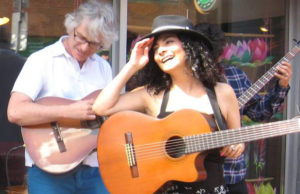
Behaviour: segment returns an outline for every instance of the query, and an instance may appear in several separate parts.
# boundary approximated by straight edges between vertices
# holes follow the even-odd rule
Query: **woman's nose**
[[[157,53],[161,56],[165,53],[166,49],[164,46],[159,46],[157,50]]]

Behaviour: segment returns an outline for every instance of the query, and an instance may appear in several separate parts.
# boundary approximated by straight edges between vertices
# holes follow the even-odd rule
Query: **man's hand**
[[[80,100],[74,103],[71,103],[67,109],[69,111],[67,112],[65,117],[81,120],[92,120],[96,119],[96,116],[93,110],[92,111],[92,107],[94,100],[92,99],[88,99],[90,100]]]
[[[278,71],[275,75],[279,80],[279,85],[282,87],[287,87],[289,85],[289,81],[292,75],[292,65],[289,63],[285,62],[283,63],[277,67]]]

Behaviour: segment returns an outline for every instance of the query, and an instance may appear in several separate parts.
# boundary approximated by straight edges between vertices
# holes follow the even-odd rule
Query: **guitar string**
[[[161,155],[166,155],[167,153],[160,151],[161,152],[152,153],[151,155],[147,154],[149,155],[139,156],[138,155],[138,159],[139,161],[144,160],[153,159],[159,157],[163,156]],[[179,154],[181,155],[177,155],[179,156],[177,157],[174,155],[170,155],[170,157],[172,157],[178,158],[182,156],[182,154]],[[176,153],[178,150],[174,150],[172,151]],[[190,152],[193,153],[197,153],[195,152]],[[200,154],[200,151],[196,151],[199,152]],[[168,154],[170,154],[169,152]]]
[[[242,129],[235,129],[238,130],[242,130],[241,133],[243,133],[232,137],[226,141],[222,140],[223,137],[230,135],[231,130],[223,131],[226,132],[221,134],[209,133],[191,136],[187,136],[193,138],[195,139],[188,142],[193,147],[199,152],[202,151],[201,147],[213,149],[212,148],[218,147],[218,143],[216,146],[215,142],[219,142],[220,147],[225,144],[230,143],[235,140],[235,142],[243,138],[245,142],[250,141],[257,137],[259,135],[265,137],[266,135],[271,136],[270,134],[273,134],[272,131],[274,131],[274,127],[273,125],[265,127],[265,123],[264,126],[258,126],[263,129],[264,129],[261,133],[251,134],[253,126],[248,129],[248,134],[245,138],[245,130],[247,130],[247,126]],[[178,151],[182,151],[182,138],[178,140],[163,141],[147,144],[136,145],[134,149],[135,156],[141,159],[150,159],[154,157],[166,154],[165,149],[165,145],[168,141],[170,146],[170,141],[172,146],[167,149],[169,149],[168,153],[171,154],[177,153]],[[285,134],[296,132],[297,130],[291,129],[299,125],[296,123],[292,123],[290,124],[286,124],[284,128],[289,127],[286,129],[280,130],[280,126],[278,126],[280,132],[281,131]],[[235,133],[239,133],[236,130]],[[274,133],[275,135],[279,133]],[[178,147],[179,144],[181,147]],[[271,129],[271,133],[270,132]]]
[[[157,143],[149,143],[151,144],[147,144],[137,145],[136,148],[143,146],[148,146],[149,147],[154,145]],[[179,141],[175,140],[169,140],[169,142],[176,142],[176,143]],[[165,143],[168,141],[164,141],[160,142],[156,142],[159,144],[161,143]],[[208,133],[208,135],[212,135],[212,133]],[[197,135],[202,135],[202,136],[205,134],[199,134]],[[244,127],[242,130],[243,130],[246,128]],[[264,126],[267,124],[263,124]],[[226,132],[225,130],[224,134]],[[235,133],[237,133],[236,130]],[[213,134],[214,136],[216,135],[214,134]],[[179,142],[181,141],[180,139]],[[255,128],[257,128],[256,126]],[[238,128],[237,130],[239,130]]]
[[[152,154],[150,151],[150,153],[146,153],[146,156],[144,151],[144,153],[142,152],[140,152],[144,154],[143,155],[139,154],[136,151],[137,158],[138,156],[139,161],[146,159],[147,161],[147,159],[151,159],[159,157],[162,155],[166,155],[166,152],[160,150],[165,150],[161,146],[159,150],[154,150],[154,153],[152,150]],[[170,155],[170,153],[174,153],[178,152],[178,149],[174,148],[176,149],[171,149],[173,150],[168,152]],[[196,148],[198,149],[199,145],[198,140],[195,145]],[[209,147],[210,145],[214,147],[214,145],[212,144],[206,144],[208,145],[205,145]],[[191,153],[200,152],[201,150],[196,150],[195,152],[191,152]],[[246,143],[249,140],[245,140]],[[181,147],[179,150],[181,151]],[[227,143],[230,144],[230,143],[231,142]],[[268,134],[267,132],[266,134]],[[251,138],[250,140],[252,140]],[[216,147],[218,147],[217,145]]]
[[[175,145],[179,145],[176,143],[180,143],[181,145],[181,140],[177,141],[178,140],[172,140],[169,142],[174,142],[172,143],[167,144],[169,145],[173,145],[174,146]],[[136,146],[136,150],[138,150],[138,147],[145,146],[145,144],[143,145]],[[164,141],[162,142],[158,142],[158,144],[164,143],[162,144],[164,144],[168,141]],[[153,147],[154,144],[151,145],[150,143],[150,146],[147,147],[149,148],[151,146]],[[212,133],[207,134],[210,135],[212,135]],[[203,136],[205,134],[199,134]],[[237,133],[236,130],[235,133]],[[214,136],[216,135],[214,134],[213,134]]]
[[[211,134],[210,132],[209,135]],[[199,134],[202,135],[204,134]],[[235,133],[236,133],[236,132],[235,131]],[[165,142],[165,141],[164,140],[164,142]],[[150,145],[151,145],[151,144],[150,143]],[[137,147],[138,147],[138,146],[137,145]]]

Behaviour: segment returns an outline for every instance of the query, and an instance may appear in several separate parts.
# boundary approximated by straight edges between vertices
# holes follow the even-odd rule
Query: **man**
[[[29,126],[47,123],[52,123],[64,119],[87,120],[94,120],[96,117],[92,109],[93,99],[82,100],[85,96],[106,86],[112,80],[112,74],[110,66],[107,62],[95,53],[103,48],[108,49],[111,45],[113,41],[117,39],[117,22],[112,8],[110,4],[94,0],[90,0],[80,5],[78,9],[73,12],[66,15],[64,22],[68,36],[63,36],[55,43],[43,49],[32,54],[26,62],[13,87],[7,113],[9,121],[17,124],[21,126]],[[56,174],[47,172],[37,167],[32,159],[33,155],[29,155],[27,149],[25,154],[28,178],[28,189],[30,194],[41,193],[89,193],[93,194],[98,193],[108,193],[104,185],[100,176],[97,159],[96,152],[89,154],[79,165],[67,172]],[[40,99],[47,96],[51,96],[74,100],[73,103],[54,105],[44,105],[36,102]],[[50,147],[48,144],[42,152],[47,152]],[[78,142],[78,148],[80,147],[82,142]],[[61,147],[60,141],[56,142]]]
[[[278,80],[274,88],[270,89],[266,95],[262,96],[256,95],[243,107],[239,110],[241,115],[246,115],[254,121],[266,121],[271,118],[271,116],[277,112],[280,106],[284,102],[284,98],[287,96],[289,89],[289,83],[292,73],[291,64],[285,63],[278,67],[278,73],[275,74]],[[224,162],[224,174],[226,183],[231,194],[244,194],[248,193],[245,181],[245,177],[247,169],[244,154],[235,159],[226,158]],[[225,78],[235,91],[237,98],[241,95],[251,86],[251,82],[245,73],[236,67],[222,64],[218,64],[225,74]],[[226,42],[223,31],[216,25],[205,23],[196,25],[197,30],[205,34],[211,41],[213,45],[215,57],[220,61]],[[244,149],[241,145],[237,145],[234,149]]]

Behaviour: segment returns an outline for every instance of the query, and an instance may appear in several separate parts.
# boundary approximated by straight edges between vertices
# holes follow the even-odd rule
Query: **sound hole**
[[[168,140],[166,144],[166,150],[168,155],[173,158],[178,158],[185,154],[185,146],[184,142],[182,138],[178,136],[174,136],[169,139]]]
[[[93,129],[99,129],[103,122],[104,122],[104,118],[99,116],[97,116],[95,120],[89,120],[81,121],[82,128],[83,127]]]

